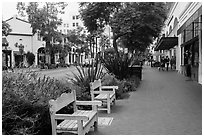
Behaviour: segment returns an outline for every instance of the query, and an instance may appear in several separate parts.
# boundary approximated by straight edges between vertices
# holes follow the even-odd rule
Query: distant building
[[[79,12],[79,7],[78,3],[69,2],[65,10],[65,13],[59,17],[62,19],[62,23],[58,28],[57,30],[63,34],[68,34],[70,30],[74,30],[80,27],[84,28],[83,33],[87,35],[89,34],[87,30],[86,30],[82,20],[81,20]],[[67,60],[69,64],[71,64],[75,62],[78,62],[83,63],[86,58],[93,58],[95,57],[97,53],[101,51],[101,47],[99,46],[100,40],[100,38],[94,38],[93,42],[92,43],[90,47],[90,42],[88,42],[89,46],[88,45],[89,53],[87,54],[83,53],[79,55],[78,52],[76,52],[79,47],[77,47],[77,45],[70,47],[72,48],[71,51],[68,56],[66,60]],[[80,57],[81,56],[83,57]]]
[[[45,47],[45,43],[42,39],[38,33],[37,33],[34,35],[33,36],[31,25],[30,23],[17,17],[18,16],[14,16],[7,20],[5,22],[9,24],[12,30],[6,38],[7,42],[8,40],[8,45],[7,50],[11,51],[10,52],[10,54],[8,57],[9,67],[17,67],[22,64],[21,63],[21,62],[25,63],[22,65],[26,65],[26,60],[25,55],[28,51],[33,53],[35,56],[35,65],[38,65],[39,63],[40,56],[39,55],[39,50],[41,47]]]
[[[180,73],[186,76],[190,77],[194,80],[202,84],[202,3],[200,2],[176,2],[172,4],[171,4],[168,15],[168,18],[165,23],[165,27],[163,33],[163,37],[161,37],[156,46],[155,50],[163,53],[171,58],[172,56],[176,57],[176,70]]]

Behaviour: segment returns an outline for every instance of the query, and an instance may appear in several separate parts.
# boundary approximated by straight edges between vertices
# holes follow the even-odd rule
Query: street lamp
[[[21,57],[20,66],[21,68],[22,66],[23,60],[24,46],[22,43],[22,39],[19,39],[19,42],[14,45],[19,48],[19,52]]]
[[[18,48],[19,46],[19,50],[21,57],[21,68],[23,63],[23,59],[24,45],[22,43],[22,39],[19,39],[19,44]]]

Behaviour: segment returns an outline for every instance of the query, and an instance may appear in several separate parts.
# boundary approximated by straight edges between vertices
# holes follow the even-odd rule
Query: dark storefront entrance
[[[196,38],[194,39],[190,42],[184,45],[184,65],[186,69],[186,75],[196,81],[198,81],[198,75],[199,59],[199,43],[198,38]]]
[[[192,80],[199,81],[199,74],[201,75],[202,73],[202,71],[199,72],[199,68],[202,68],[199,66],[199,58],[201,58],[202,50],[200,53],[199,49],[201,49],[202,45],[202,7],[200,7],[178,30],[176,33],[181,35],[181,66],[183,73],[184,74],[192,79]],[[200,64],[201,66],[201,62]]]

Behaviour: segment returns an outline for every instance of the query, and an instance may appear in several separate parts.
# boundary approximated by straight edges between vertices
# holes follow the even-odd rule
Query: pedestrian
[[[169,63],[169,58],[170,57],[166,56],[165,60],[166,68],[167,72],[168,71]]]
[[[172,70],[174,69],[175,61],[175,57],[173,55],[170,60],[171,71]]]
[[[160,69],[164,71],[165,63],[164,56],[163,57],[162,55],[161,60],[160,66],[159,71]]]

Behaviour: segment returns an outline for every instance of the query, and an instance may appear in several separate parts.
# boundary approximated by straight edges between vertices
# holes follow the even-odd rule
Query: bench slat
[[[77,122],[77,120],[64,120],[64,121],[60,123],[57,127],[57,129],[61,130],[76,131],[77,131],[78,127]],[[85,116],[89,117],[90,120],[98,113],[95,111],[78,111],[74,113],[72,113],[76,115],[76,114],[80,116]],[[83,122],[83,127],[85,127],[90,121],[85,121],[87,122]]]
[[[76,105],[96,105],[101,106],[102,104],[102,102],[98,101],[76,101]]]
[[[101,89],[118,89],[118,86],[101,86]]]
[[[95,99],[102,100],[106,100],[108,95],[106,94],[100,94],[96,96]],[[115,93],[110,94],[110,98],[111,98],[115,95],[114,94]]]

